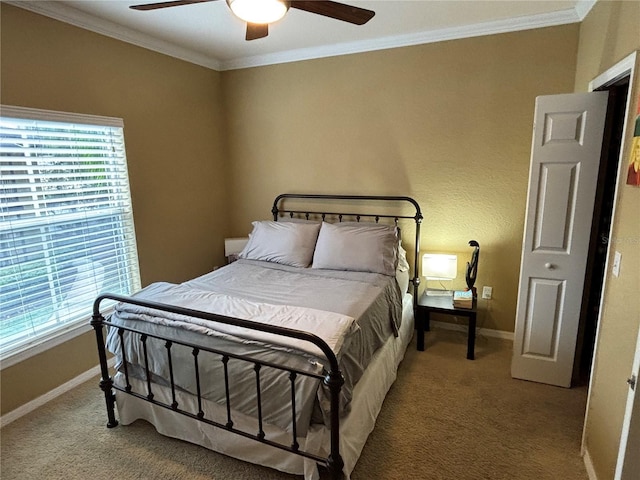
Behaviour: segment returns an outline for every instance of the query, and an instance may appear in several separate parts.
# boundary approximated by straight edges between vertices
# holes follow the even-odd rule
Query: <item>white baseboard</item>
[[[481,328],[476,330],[476,335],[499,338],[508,340],[513,341],[514,339],[514,334],[515,333],[491,329]],[[468,328],[466,324],[464,325],[438,321],[431,321],[430,326],[432,327],[451,330],[462,331],[467,332]]]
[[[584,449],[583,460],[588,476],[589,480],[598,480],[597,476],[590,457],[589,453],[587,449]]]
[[[60,396],[96,376],[100,374],[100,366],[98,365],[58,387],[31,401],[0,417],[0,429],[19,418],[31,412],[50,401]],[[108,364],[111,368],[115,363],[115,357],[108,359]]]

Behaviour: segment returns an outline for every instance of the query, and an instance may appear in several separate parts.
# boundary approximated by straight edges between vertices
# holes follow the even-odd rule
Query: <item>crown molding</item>
[[[511,19],[481,23],[459,27],[447,28],[391,37],[302,49],[291,50],[284,52],[251,57],[239,58],[234,60],[221,62],[220,67],[223,71],[314,59],[319,58],[395,48],[488,35],[513,32],[517,31],[576,23],[582,21],[574,8],[561,11],[545,14],[519,17]]]
[[[175,45],[106,20],[95,17],[55,1],[26,1],[2,0],[2,2],[78,27],[141,47],[214,70],[220,70],[220,63],[218,59],[212,58],[191,50],[182,48]]]
[[[459,39],[561,25],[581,22],[593,7],[597,0],[583,0],[577,3],[575,8],[544,14],[518,17],[510,19],[442,29],[376,39],[301,49],[250,57],[241,57],[233,60],[223,61],[180,47],[108,21],[102,20],[57,2],[47,1],[30,2],[26,1],[1,0],[5,3],[21,8],[88,30],[192,63],[219,71],[232,70],[351,54]]]
[[[580,20],[583,21],[594,6],[598,0],[579,0],[575,7],[576,12]]]

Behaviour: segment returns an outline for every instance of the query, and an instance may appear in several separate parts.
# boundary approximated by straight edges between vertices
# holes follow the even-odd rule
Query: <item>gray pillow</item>
[[[249,237],[248,243],[239,255],[239,258],[272,262],[299,267],[307,267],[311,263],[316,242],[320,228],[320,223],[305,223],[262,221],[252,222],[253,230]]]
[[[392,276],[396,273],[398,242],[397,229],[393,226],[368,223],[341,223],[332,224],[323,222],[318,237],[313,258],[312,268],[372,272]]]

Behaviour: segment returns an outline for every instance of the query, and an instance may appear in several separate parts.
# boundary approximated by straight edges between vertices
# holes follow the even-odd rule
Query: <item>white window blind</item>
[[[0,113],[0,355],[5,356],[90,319],[94,299],[101,292],[130,294],[141,288],[125,151],[122,120],[104,117],[98,117],[2,106]]]

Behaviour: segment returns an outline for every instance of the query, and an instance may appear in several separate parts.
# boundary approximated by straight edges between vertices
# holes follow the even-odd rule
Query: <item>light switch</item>
[[[615,251],[614,255],[614,259],[612,268],[612,272],[615,277],[619,277],[621,260],[621,253],[617,251]]]

